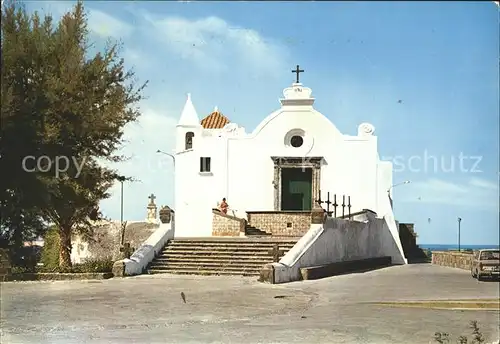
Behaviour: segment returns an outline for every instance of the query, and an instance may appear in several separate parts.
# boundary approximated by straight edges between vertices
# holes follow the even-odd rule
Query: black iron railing
[[[351,196],[342,195],[342,203],[338,205],[337,198],[337,194],[333,194],[333,200],[330,199],[330,192],[327,192],[327,197],[325,201],[321,197],[321,189],[318,194],[318,198],[315,201],[320,207],[324,209],[329,217],[338,217],[347,218],[351,219]],[[337,208],[341,206],[342,211],[341,215],[337,213]],[[322,207],[326,204],[326,209]]]

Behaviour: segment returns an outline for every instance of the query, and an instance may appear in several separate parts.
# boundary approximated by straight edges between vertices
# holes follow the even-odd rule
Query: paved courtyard
[[[279,285],[260,284],[254,278],[157,275],[98,281],[14,282],[2,283],[1,310],[2,343],[55,343],[59,344],[86,343],[353,343],[432,343],[433,334],[437,331],[449,332],[455,336],[468,332],[468,322],[476,319],[490,343],[499,339],[499,315],[498,311],[445,310],[393,307],[373,305],[368,302],[405,300],[499,298],[498,282],[476,282],[467,271],[424,264],[391,267],[379,270],[324,279]],[[186,304],[181,297],[181,291],[186,295]]]

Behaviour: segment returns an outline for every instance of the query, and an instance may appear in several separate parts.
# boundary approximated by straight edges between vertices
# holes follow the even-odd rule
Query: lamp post
[[[124,181],[127,179],[123,176],[118,176],[117,179],[121,184],[120,201],[120,218],[121,238],[121,245],[125,244],[124,243],[124,236],[125,232],[124,228],[123,215],[124,195],[123,189],[124,183]]]
[[[171,159],[172,157],[174,167],[175,169],[175,156],[171,154],[170,154],[158,149],[157,152],[157,153],[166,155],[170,157]]]
[[[387,192],[391,193],[390,192],[392,189],[393,188],[397,186],[405,184],[409,184],[411,181],[409,180],[408,180],[398,183],[395,184],[390,187],[387,191]]]
[[[458,219],[458,250],[460,253],[461,249],[460,239],[461,231],[461,222],[462,220],[459,216]]]
[[[126,179],[124,176],[118,176],[117,179],[121,184],[120,202],[120,222],[123,223],[123,194],[123,184]]]
[[[412,181],[409,180],[405,180],[407,181],[400,182],[393,185],[387,189],[387,193],[390,201],[391,207],[392,209],[393,207],[393,201],[391,195],[391,190],[395,187],[406,184],[408,184]]]
[[[159,149],[158,148],[157,153],[162,154],[169,156],[172,160],[173,161],[174,173],[174,209],[175,207],[175,156],[173,154],[167,153]]]

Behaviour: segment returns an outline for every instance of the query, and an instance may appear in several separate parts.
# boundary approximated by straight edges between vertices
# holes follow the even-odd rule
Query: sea
[[[418,244],[419,247],[423,249],[427,249],[431,251],[438,251],[457,250],[459,245],[455,244],[451,245],[437,244]],[[470,249],[474,250],[485,249],[500,249],[500,245],[460,245],[461,250],[462,249]]]

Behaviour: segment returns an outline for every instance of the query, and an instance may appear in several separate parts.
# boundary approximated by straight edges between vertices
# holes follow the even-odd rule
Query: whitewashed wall
[[[363,209],[370,209],[380,214],[384,214],[392,210],[381,207],[393,177],[390,165],[379,164],[377,150],[377,137],[372,135],[352,136],[342,135],[331,121],[311,106],[305,105],[296,106],[286,105],[266,117],[251,134],[241,134],[237,136],[219,131],[209,131],[201,129],[189,129],[196,132],[193,150],[183,153],[184,135],[189,130],[178,126],[178,153],[176,157],[176,204],[175,208],[177,221],[176,237],[211,236],[211,209],[225,196],[230,206],[241,214],[247,210],[259,211],[274,210],[274,164],[270,156],[324,157],[325,163],[322,167],[320,187],[325,198],[327,192],[351,196],[352,213]],[[298,148],[285,146],[285,136],[292,129],[303,129],[306,133],[303,146]],[[211,175],[199,174],[200,156],[211,157]],[[214,135],[208,136],[208,131]]]
[[[399,237],[394,237],[389,227],[392,219],[386,219],[375,218],[372,214],[367,222],[349,221],[341,219],[329,218],[324,225],[312,225],[310,229],[286,255],[277,263],[273,263],[275,274],[275,284],[301,280],[300,268],[324,265],[337,262],[363,259],[390,256],[393,264],[407,264]]]

